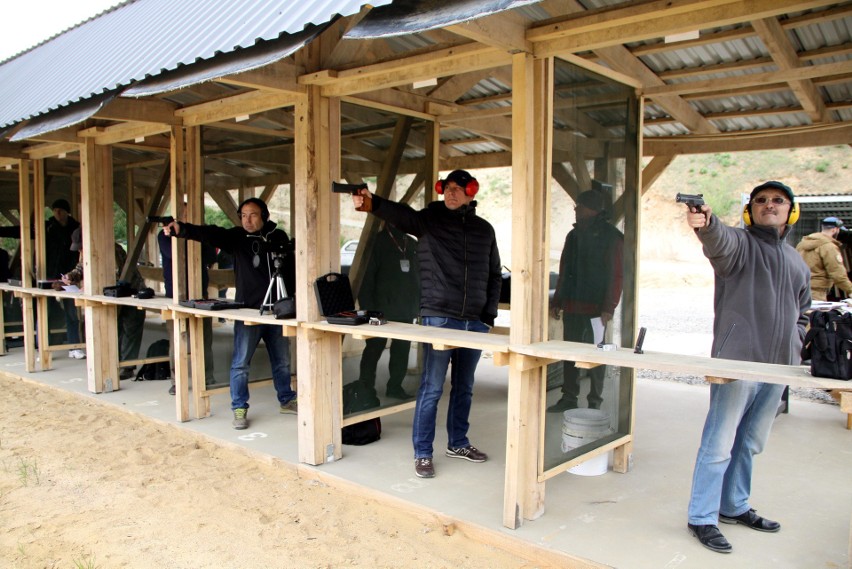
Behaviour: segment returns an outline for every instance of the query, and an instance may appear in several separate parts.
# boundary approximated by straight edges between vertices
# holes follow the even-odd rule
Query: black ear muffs
[[[470,197],[474,197],[478,193],[479,189],[479,185],[478,181],[473,177],[464,187],[464,191],[466,195]],[[440,195],[444,194],[444,190],[447,180],[438,180],[435,185],[435,191]]]
[[[270,215],[268,207],[264,201],[258,198],[251,197],[245,200],[239,205],[238,210],[238,216],[241,216],[241,211],[243,206],[248,203],[252,203],[258,206],[261,210],[261,217],[264,222],[268,221]]]
[[[799,205],[795,202],[793,202],[788,217],[787,224],[792,225],[796,223],[800,216],[800,210]],[[752,225],[753,221],[751,213],[751,203],[749,202],[744,206],[742,216],[743,221],[746,226]]]

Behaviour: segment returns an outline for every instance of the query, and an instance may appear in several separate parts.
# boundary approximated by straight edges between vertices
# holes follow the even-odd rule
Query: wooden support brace
[[[500,367],[509,365],[511,360],[510,354],[503,352],[493,352],[493,361],[494,365]]]
[[[513,354],[511,359],[512,363],[512,368],[518,371],[527,371],[536,368],[545,366],[560,361],[552,359],[532,356],[528,356],[520,354]]]
[[[282,335],[285,337],[289,337],[293,338],[297,336],[297,328],[292,326],[282,326]]]
[[[581,369],[592,369],[601,365],[603,365],[599,363],[589,362],[584,362],[579,361],[575,362],[575,367]]]
[[[709,383],[721,384],[725,384],[730,383],[737,380],[735,379],[718,377],[714,376],[705,376],[705,380]]]

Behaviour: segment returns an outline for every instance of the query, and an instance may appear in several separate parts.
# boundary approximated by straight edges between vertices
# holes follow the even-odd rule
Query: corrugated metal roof
[[[455,0],[451,2],[444,0],[434,0],[417,3],[398,3],[373,10],[360,22],[345,34],[345,38],[356,39],[379,38],[419,33],[461,23],[486,16],[540,2],[540,0]]]
[[[359,11],[365,0],[317,0],[298,2],[282,0],[134,0],[121,5],[62,33],[37,47],[0,64],[0,126],[6,126],[133,83],[177,68],[250,47],[261,41],[273,41],[302,32],[308,27],[326,25],[338,15],[350,15]],[[378,7],[392,0],[373,0],[371,4]]]

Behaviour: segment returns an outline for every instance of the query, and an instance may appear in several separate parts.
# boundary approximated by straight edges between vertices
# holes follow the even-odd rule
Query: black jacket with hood
[[[496,316],[502,281],[501,264],[494,230],[490,223],[476,215],[475,201],[454,210],[448,209],[443,201],[432,202],[425,209],[417,211],[406,205],[373,196],[372,213],[403,231],[418,238],[418,256],[421,278],[421,316],[440,316],[468,320],[479,320],[492,327]]]
[[[274,222],[267,220],[259,232],[250,233],[241,227],[225,228],[214,225],[196,225],[180,222],[180,237],[206,243],[231,253],[234,258],[235,282],[235,300],[242,303],[249,308],[260,308],[274,272],[274,257],[270,250],[291,250],[290,240],[286,232],[277,228]],[[293,253],[278,256],[282,259],[281,272],[288,296],[293,296],[295,292],[295,262]]]

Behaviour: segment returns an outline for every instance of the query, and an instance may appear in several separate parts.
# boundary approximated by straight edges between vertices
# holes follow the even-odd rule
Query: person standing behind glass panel
[[[418,241],[386,223],[384,228],[376,234],[359,292],[360,309],[382,311],[386,320],[411,324],[417,315],[420,302],[420,274],[416,251]],[[404,391],[402,384],[407,372],[411,341],[392,339],[390,348],[389,375],[385,395],[395,399],[408,399],[413,397]],[[366,345],[361,358],[359,380],[375,392],[376,372],[378,363],[387,343],[386,338],[371,338],[366,340]]]
[[[623,234],[608,221],[609,197],[599,190],[587,190],[578,196],[575,208],[576,221],[572,230],[567,234],[560,261],[559,275],[554,294],[551,311],[554,318],[558,318],[560,311],[563,323],[563,340],[586,343],[595,343],[593,320],[600,319],[595,324],[605,328],[613,317],[621,295],[623,286]],[[579,374],[574,362],[564,361],[562,396],[547,412],[561,412],[578,407],[580,389]],[[587,399],[589,408],[599,409],[603,400],[602,396],[606,366],[600,365],[589,370],[590,390]]]

